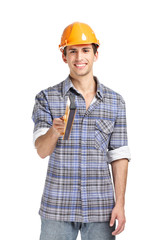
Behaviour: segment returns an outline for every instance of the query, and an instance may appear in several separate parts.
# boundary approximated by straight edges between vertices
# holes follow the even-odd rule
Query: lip
[[[73,65],[78,69],[84,69],[86,67],[87,63],[77,63]]]

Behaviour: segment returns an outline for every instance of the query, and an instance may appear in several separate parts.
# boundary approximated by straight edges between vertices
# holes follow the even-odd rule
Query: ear
[[[94,56],[94,61],[95,63],[98,59],[98,50]]]
[[[67,63],[67,59],[63,52],[62,53],[62,58],[65,63]]]

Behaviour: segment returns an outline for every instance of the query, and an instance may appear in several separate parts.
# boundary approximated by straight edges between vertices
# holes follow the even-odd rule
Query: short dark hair
[[[94,54],[95,55],[97,51],[98,47],[98,45],[94,43],[92,43],[92,46]],[[63,51],[63,53],[66,57],[67,52],[66,51],[66,46]]]

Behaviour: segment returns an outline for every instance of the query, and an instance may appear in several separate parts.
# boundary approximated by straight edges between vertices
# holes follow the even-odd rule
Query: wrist
[[[124,207],[125,203],[125,199],[123,198],[117,198],[116,200],[116,204],[117,206]]]
[[[58,139],[60,135],[58,131],[53,127],[52,126],[49,130],[50,137]]]

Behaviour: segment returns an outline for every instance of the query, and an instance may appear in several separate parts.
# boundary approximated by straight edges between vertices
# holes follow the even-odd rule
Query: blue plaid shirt
[[[63,136],[59,137],[55,148],[49,159],[48,168],[43,195],[42,194],[41,205],[39,213],[42,217],[59,221],[90,222],[101,222],[110,220],[112,210],[115,204],[113,187],[108,164],[115,160],[125,158],[130,159],[130,153],[127,144],[126,114],[125,109],[125,103],[122,96],[100,83],[98,79],[93,77],[97,84],[97,91],[95,97],[95,101],[91,103],[88,109],[86,110],[85,100],[81,93],[76,89],[68,76],[65,80],[54,86],[41,91],[36,97],[32,116],[34,123],[34,135],[35,139],[46,132],[52,125],[54,118],[59,118],[64,115],[68,97],[71,92],[75,97],[75,104],[77,109],[69,140],[62,140]]]

